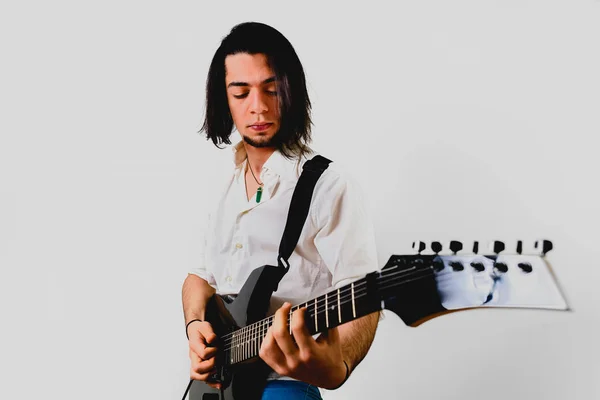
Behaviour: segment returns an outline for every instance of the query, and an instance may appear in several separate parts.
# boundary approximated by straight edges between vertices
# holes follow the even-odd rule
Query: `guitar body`
[[[266,265],[253,271],[236,297],[234,301],[228,301],[216,294],[210,300],[206,310],[206,318],[212,325],[217,337],[221,338],[266,317],[270,302],[271,296],[285,272],[282,268]],[[213,381],[220,381],[224,390],[222,391],[212,388],[203,382],[195,381],[190,388],[189,400],[219,400],[260,399],[265,385],[267,376],[272,371],[263,361],[256,357],[243,363],[230,366],[226,359],[230,353],[219,351],[216,357],[217,373],[210,378]],[[219,341],[216,347],[223,348],[225,344]]]

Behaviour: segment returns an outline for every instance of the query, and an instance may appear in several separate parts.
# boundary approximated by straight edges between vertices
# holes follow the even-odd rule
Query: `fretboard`
[[[292,313],[301,308],[306,308],[304,316],[307,329],[311,335],[321,332],[361,317],[380,309],[380,302],[375,285],[381,277],[379,273],[373,274],[306,302],[292,307],[287,322],[289,327]],[[271,316],[221,337],[224,350],[224,361],[229,364],[236,364],[258,356],[259,350],[270,326],[271,326],[275,317]]]

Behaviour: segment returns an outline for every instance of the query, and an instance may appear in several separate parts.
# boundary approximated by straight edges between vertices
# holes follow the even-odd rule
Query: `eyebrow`
[[[232,81],[234,82],[230,82],[227,86],[227,88],[232,87],[245,87],[250,86],[249,83],[245,82],[244,82]],[[276,77],[274,76],[271,77],[266,79],[261,82],[261,86],[262,85],[274,82],[276,81]]]

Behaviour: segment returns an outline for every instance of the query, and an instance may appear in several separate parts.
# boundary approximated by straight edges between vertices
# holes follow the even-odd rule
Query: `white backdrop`
[[[516,310],[469,311],[439,318],[410,329],[391,313],[381,322],[371,352],[342,389],[323,393],[326,399],[396,398],[411,399],[600,399],[598,222],[598,136],[600,132],[600,1],[445,1],[324,3],[305,1],[293,7],[282,2],[103,1],[3,2],[0,6],[0,316],[0,399],[180,399],[187,383],[188,363],[179,291],[188,269],[198,261],[198,244],[207,201],[222,169],[231,167],[230,151],[219,151],[198,134],[204,111],[204,86],[209,62],[222,37],[237,23],[253,19],[275,26],[293,43],[305,67],[314,107],[314,148],[343,165],[361,182],[374,218],[381,266],[391,254],[409,252],[411,240],[521,240],[551,239],[556,247],[548,256],[567,296],[572,312]]]

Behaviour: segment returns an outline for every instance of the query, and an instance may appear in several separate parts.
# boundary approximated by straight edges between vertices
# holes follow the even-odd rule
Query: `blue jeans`
[[[283,380],[272,380],[267,383],[262,396],[262,400],[323,400],[317,387],[299,381]]]

